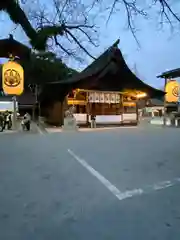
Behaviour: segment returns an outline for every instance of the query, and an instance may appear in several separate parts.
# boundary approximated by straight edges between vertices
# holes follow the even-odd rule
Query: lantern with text
[[[166,98],[166,102],[177,102],[179,101],[180,93],[180,86],[178,82],[174,80],[170,81],[166,84],[165,90],[166,94],[165,96]]]
[[[4,93],[10,95],[20,95],[23,93],[24,89],[24,71],[21,65],[13,61],[6,62],[8,63],[3,64],[2,71],[2,84]]]

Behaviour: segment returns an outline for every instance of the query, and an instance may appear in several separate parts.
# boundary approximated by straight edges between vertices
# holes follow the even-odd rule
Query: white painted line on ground
[[[109,190],[112,194],[120,200],[122,200],[126,198],[131,197],[135,195],[139,195],[143,193],[143,190],[141,189],[135,189],[131,191],[122,192],[115,186],[103,176],[97,171],[93,168],[84,160],[77,156],[72,150],[68,149],[69,154],[75,159],[84,167],[94,176]]]
[[[142,187],[144,188],[139,188],[122,192],[113,184],[102,175],[96,170],[92,167],[83,159],[76,155],[72,150],[68,149],[68,153],[77,161],[86,169],[95,177],[120,201],[125,199],[134,197],[135,196],[144,194],[159,190],[160,190],[171,187],[175,185],[180,184],[180,178],[176,178],[170,181],[164,181],[148,186]]]

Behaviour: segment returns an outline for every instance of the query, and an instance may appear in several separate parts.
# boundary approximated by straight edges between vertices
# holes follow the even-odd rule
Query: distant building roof
[[[0,57],[3,58],[9,58],[10,54],[14,55],[13,56],[13,57],[28,58],[29,58],[31,53],[31,49],[25,45],[19,42],[14,39],[12,33],[11,35],[10,33],[9,38],[4,39],[0,39]]]
[[[12,97],[10,96],[0,96],[0,102],[3,102],[12,101]]]
[[[18,96],[17,95],[17,100],[20,106],[21,105],[34,105],[36,103],[36,99],[34,94],[32,92],[28,91],[26,93],[25,91],[22,95]]]
[[[175,69],[168,71],[162,73],[162,74],[156,77],[160,78],[175,78],[180,77],[180,68],[176,68],[178,69]]]
[[[36,103],[36,98],[34,94],[29,90],[25,90],[23,94],[19,96],[16,97],[17,101],[19,104],[20,105],[32,105]],[[0,96],[0,102],[3,102],[12,101],[12,96]]]

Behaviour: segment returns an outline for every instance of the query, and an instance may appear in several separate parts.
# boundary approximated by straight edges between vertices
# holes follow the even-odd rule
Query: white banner
[[[118,94],[116,94],[116,103],[120,103],[120,95]]]
[[[95,101],[95,96],[93,92],[89,92],[91,93],[88,93],[88,101],[92,103]]]
[[[110,95],[106,93],[105,94],[105,98],[104,96],[105,100],[104,102],[106,103],[110,103]]]
[[[105,94],[104,93],[100,93],[100,103],[104,103],[105,101]]]
[[[100,93],[95,92],[95,102],[98,103],[100,102]]]
[[[110,101],[111,103],[115,103],[116,101],[116,95],[113,93],[111,93]]]
[[[88,101],[92,103],[94,102],[95,103],[120,103],[120,94],[112,93],[103,93],[95,92],[91,92],[89,93],[88,94]]]

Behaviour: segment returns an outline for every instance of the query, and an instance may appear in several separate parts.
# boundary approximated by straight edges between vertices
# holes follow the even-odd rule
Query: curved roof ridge
[[[117,40],[103,53],[86,68],[80,73],[76,74],[70,78],[63,81],[59,81],[60,84],[70,84],[72,87],[77,88],[91,89],[92,88],[97,90],[100,89],[103,91],[107,91],[114,88],[114,91],[120,91],[125,88],[134,89],[147,92],[149,96],[159,95],[163,96],[164,92],[160,90],[154,88],[147,84],[141,80],[131,71],[126,62],[120,49],[118,48],[119,40]]]

